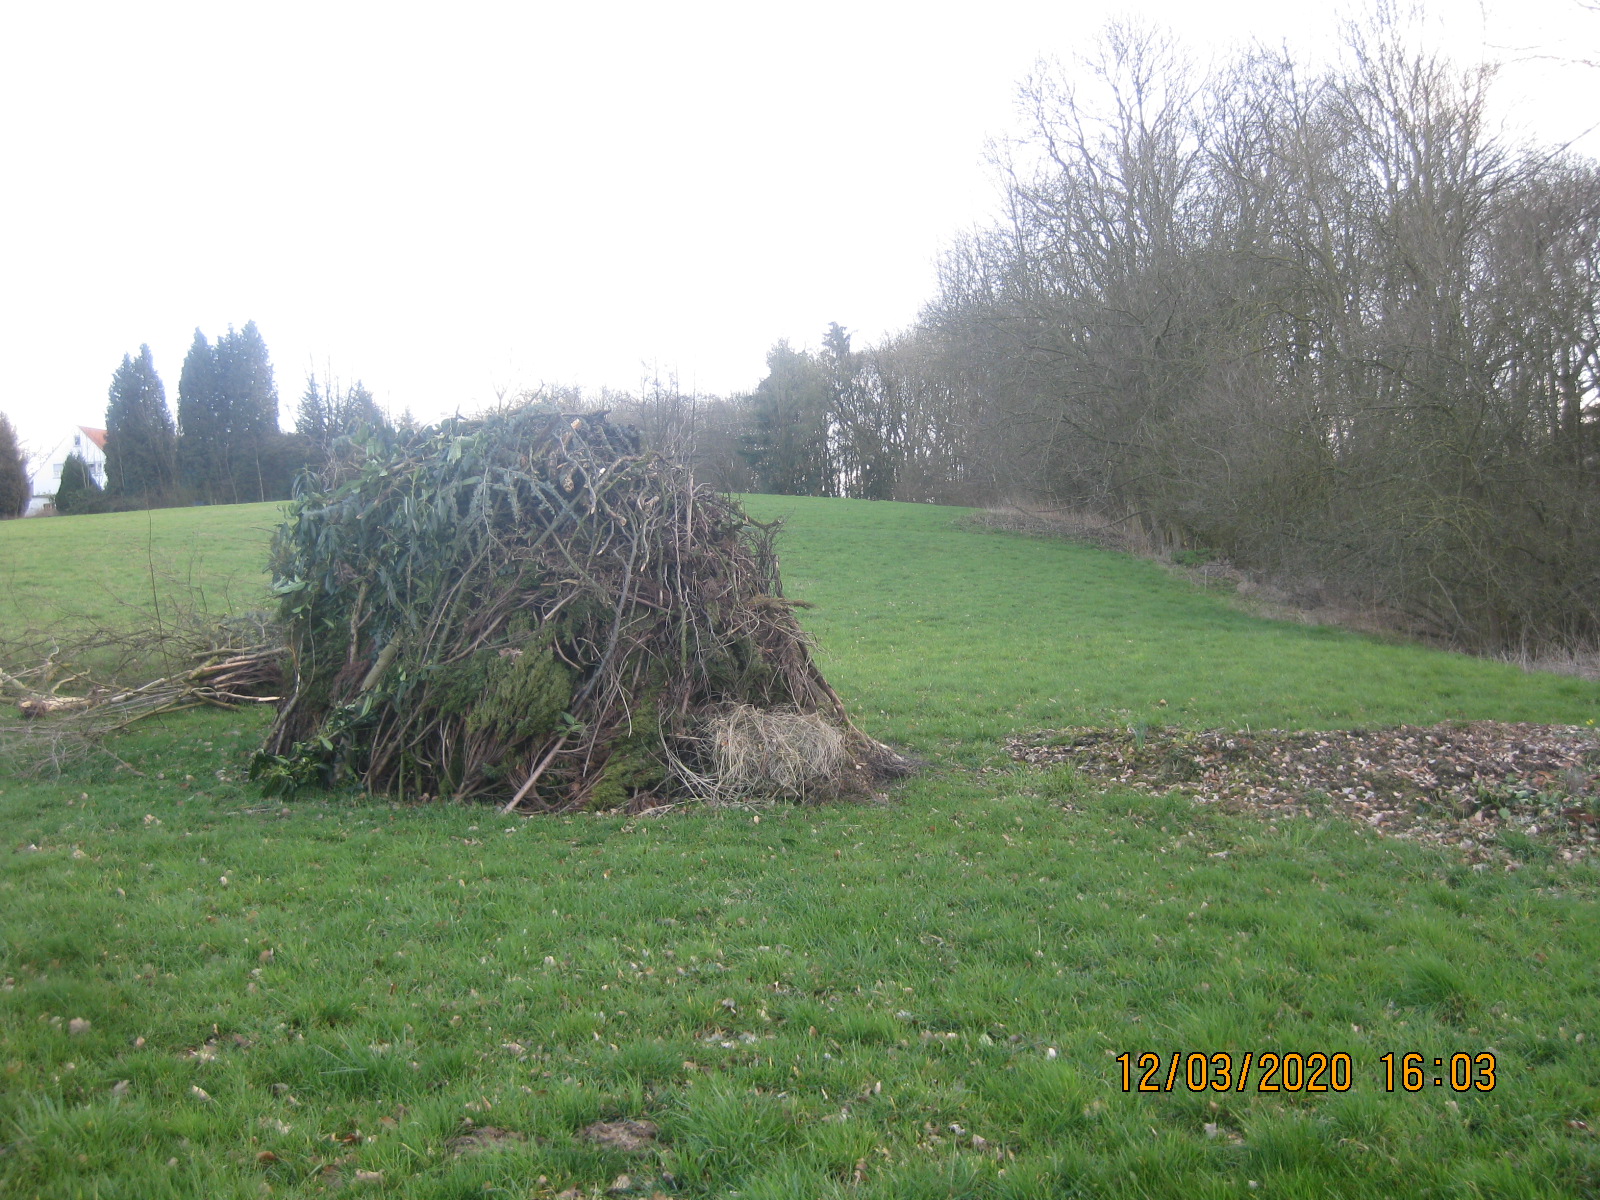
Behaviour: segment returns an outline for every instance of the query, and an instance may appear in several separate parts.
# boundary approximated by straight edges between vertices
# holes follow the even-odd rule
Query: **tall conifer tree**
[[[329,452],[336,439],[360,429],[382,429],[390,427],[390,422],[370,390],[359,380],[343,390],[335,379],[321,385],[314,374],[310,374],[298,405],[295,432],[307,439],[310,445],[325,453]]]
[[[253,320],[236,332],[231,329],[216,342],[215,356],[219,389],[225,400],[230,436],[230,469],[233,498],[238,501],[263,501],[278,491],[275,463],[279,437],[279,399],[267,348]]]
[[[339,416],[344,432],[352,432],[359,428],[377,429],[388,427],[388,420],[371,392],[362,381],[358,380],[346,392],[340,407]]]
[[[230,472],[227,453],[229,443],[227,418],[222,403],[213,348],[198,327],[180,373],[178,400],[179,443],[178,454],[180,482],[198,499],[213,503],[226,501]]]
[[[324,395],[314,373],[308,374],[306,388],[299,401],[295,431],[317,447],[324,447],[330,439],[331,416],[329,398]]]
[[[266,346],[253,320],[237,331],[231,328],[211,346],[199,329],[185,361],[179,385],[180,469],[184,484],[212,504],[256,501],[286,494],[286,476],[292,474],[292,464],[285,464],[283,436],[278,426],[279,399]]]
[[[119,497],[141,501],[147,505],[167,500],[176,478],[176,435],[163,384],[156,373],[149,345],[143,345],[137,360],[127,354],[112,378],[106,419],[107,491]]]
[[[14,429],[6,416],[0,413],[0,519],[20,516],[26,509],[30,497],[31,487],[27,470],[27,461],[20,448]]]

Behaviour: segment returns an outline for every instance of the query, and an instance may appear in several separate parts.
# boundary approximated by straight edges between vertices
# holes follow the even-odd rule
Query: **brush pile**
[[[129,627],[102,628],[80,635],[25,634],[0,641],[0,695],[15,704],[17,718],[0,714],[0,764],[23,775],[50,775],[73,763],[109,753],[104,740],[139,720],[203,706],[231,709],[278,702],[283,684],[281,635],[266,616],[256,613],[221,618],[183,611],[162,621],[140,621]],[[120,681],[148,674],[154,668],[162,673],[138,685]]]
[[[492,799],[508,810],[642,809],[678,797],[821,796],[905,769],[904,759],[857,730],[818,669],[779,581],[773,526],[750,521],[735,502],[696,484],[688,470],[642,451],[637,434],[597,413],[579,415],[531,406],[356,445],[303,487],[274,543],[274,575],[288,642],[290,684],[254,772],[271,791],[351,777],[376,794]],[[795,766],[785,733],[798,730],[826,751],[807,769]],[[737,775],[726,778],[730,739],[777,738],[785,747],[745,745]],[[759,722],[740,719],[746,708],[794,719]],[[760,762],[779,764],[761,787]]]

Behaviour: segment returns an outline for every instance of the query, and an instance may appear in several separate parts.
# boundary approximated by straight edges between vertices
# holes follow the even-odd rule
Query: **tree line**
[[[1169,40],[1148,30],[1114,26],[1080,70],[1043,69],[1022,89],[1028,127],[999,152],[1004,218],[963,238],[944,259],[937,294],[912,328],[856,353],[836,326],[815,354],[774,347],[763,384],[734,406],[746,482],[759,490],[949,502],[1042,501],[1138,527],[1166,546],[1190,548],[1404,614],[1415,625],[1477,650],[1595,644],[1600,622],[1600,165],[1559,148],[1518,145],[1493,130],[1488,115],[1489,75],[1420,51],[1394,21],[1374,30],[1352,29],[1340,63],[1316,70],[1282,52],[1255,49],[1211,72],[1198,72]]]
[[[386,427],[390,420],[361,381],[347,387],[309,375],[292,433],[280,429],[280,396],[266,344],[253,320],[210,341],[198,328],[181,367],[175,418],[147,344],[136,355],[126,354],[112,376],[106,413],[105,482],[102,488],[79,453],[66,457],[54,504],[60,514],[133,509],[171,505],[254,502],[289,498],[296,477],[305,466],[324,460],[338,437],[362,427]],[[13,516],[27,505],[26,464],[8,424],[0,424],[0,510]],[[5,490],[14,475],[15,497]]]
[[[962,238],[943,258],[936,292],[912,327],[864,348],[834,324],[814,351],[778,342],[754,391],[724,400],[683,394],[673,379],[647,378],[637,393],[601,393],[599,401],[724,490],[956,503],[1041,502],[1140,530],[1157,545],[1225,556],[1239,565],[1402,614],[1416,626],[1477,650],[1596,644],[1600,634],[1600,165],[1558,147],[1517,144],[1489,121],[1490,71],[1462,68],[1419,48],[1400,20],[1386,15],[1373,28],[1350,27],[1341,59],[1321,67],[1260,47],[1203,71],[1157,31],[1113,25],[1075,70],[1044,66],[1021,89],[1025,126],[996,150],[1002,217]],[[285,496],[294,472],[350,427],[382,417],[367,391],[308,384],[293,434],[278,433],[270,367],[253,325],[210,346],[200,334],[184,366],[175,431],[145,350],[118,369],[107,419],[109,487],[127,496],[229,501]],[[589,403],[579,393],[541,393],[551,403]]]
[[[774,345],[766,356],[767,373],[753,391],[724,398],[682,393],[674,379],[648,378],[637,394],[602,390],[598,402],[619,418],[640,427],[650,445],[686,461],[711,485],[725,491],[962,503],[980,498],[980,467],[962,458],[968,448],[949,410],[906,387],[899,339],[860,351],[852,348],[852,335],[838,323],[829,324],[819,349],[797,348],[785,340]],[[570,405],[594,402],[575,392],[546,398]]]

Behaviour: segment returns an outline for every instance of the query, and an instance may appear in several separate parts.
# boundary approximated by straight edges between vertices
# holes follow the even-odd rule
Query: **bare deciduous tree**
[[[1159,541],[1207,545],[1256,566],[1329,581],[1343,591],[1405,610],[1421,625],[1475,646],[1600,636],[1600,361],[1600,172],[1593,163],[1507,144],[1486,120],[1489,71],[1463,69],[1414,48],[1402,18],[1386,14],[1375,28],[1352,28],[1343,62],[1310,74],[1284,54],[1257,51],[1200,80],[1165,40],[1117,26],[1073,77],[1043,68],[1021,92],[1029,130],[1000,151],[1008,220],[964,238],[947,256],[939,295],[915,330],[876,352],[875,402],[894,408],[902,439],[900,477],[925,495],[955,495],[981,477],[990,494],[1032,494],[1141,522]],[[936,396],[937,424],[910,419]],[[937,445],[960,445],[959,476]]]

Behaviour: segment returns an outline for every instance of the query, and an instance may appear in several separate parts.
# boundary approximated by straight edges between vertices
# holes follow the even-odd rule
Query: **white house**
[[[26,516],[37,515],[53,502],[67,457],[73,453],[79,454],[87,464],[90,474],[97,484],[104,488],[106,479],[106,462],[105,449],[107,433],[105,429],[74,425],[71,430],[41,462],[34,471],[31,482],[31,494]]]

